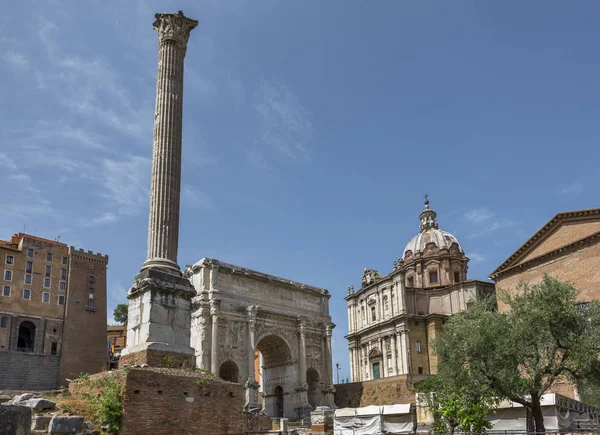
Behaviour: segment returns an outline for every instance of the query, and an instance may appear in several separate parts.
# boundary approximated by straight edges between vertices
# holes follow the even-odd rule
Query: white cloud
[[[471,261],[476,262],[483,262],[487,260],[488,259],[484,256],[475,252],[469,252],[468,255]]]
[[[29,64],[28,60],[22,53],[18,53],[13,51],[8,51],[3,53],[2,57],[5,62],[10,65],[13,70],[19,72],[28,68]]]
[[[489,219],[493,217],[493,213],[491,213],[485,206],[480,208],[472,209],[466,212],[464,216],[468,221],[475,223],[480,223]]]
[[[102,173],[99,179],[103,184],[105,191],[103,195],[111,203],[115,206],[119,214],[131,216],[137,214],[142,208],[148,204],[151,167],[151,160],[144,157],[130,155],[121,160],[102,159]]]
[[[114,223],[119,220],[119,216],[114,213],[110,212],[104,212],[103,214],[95,218],[89,219],[81,219],[79,222],[80,226],[86,227],[88,226],[92,226],[106,224]]]
[[[310,160],[310,154],[307,148],[313,129],[311,121],[311,113],[303,106],[298,97],[283,84],[275,82],[264,81],[255,96],[255,102],[254,106],[262,118],[263,126],[261,137],[263,143],[272,147],[289,158],[296,160]]]
[[[575,196],[581,193],[585,190],[585,185],[579,181],[576,181],[568,185],[566,185],[560,186],[558,190],[558,194],[562,196]]]
[[[57,26],[52,22],[48,20],[43,17],[40,18],[38,33],[39,38],[45,49],[48,55],[52,56],[58,51],[58,47],[52,38],[51,35],[52,32],[57,29]]]
[[[16,164],[15,164],[13,159],[9,157],[6,153],[0,153],[0,166],[6,169],[11,170],[16,170],[17,168]]]
[[[210,197],[204,192],[198,190],[188,185],[182,185],[181,197],[182,205],[187,205],[192,207],[203,208],[208,210],[212,210],[215,208]]]
[[[498,230],[515,226],[518,222],[508,219],[502,218],[498,218],[495,214],[485,207],[470,209],[463,215],[463,219],[468,222],[467,237],[471,239],[489,235],[489,234]]]

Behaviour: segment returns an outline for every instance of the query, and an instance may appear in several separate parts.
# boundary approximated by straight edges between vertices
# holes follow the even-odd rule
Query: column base
[[[151,268],[145,270],[136,276],[133,284],[127,295],[129,300],[127,340],[127,346],[121,353],[120,366],[127,364],[147,364],[154,367],[179,368],[195,368],[195,351],[190,345],[191,323],[191,298],[196,295],[196,291],[187,278],[161,270]]]
[[[326,402],[326,406],[334,410],[338,408],[335,404],[335,394],[336,390],[333,384],[331,384],[326,386],[326,388],[322,390]]]
[[[174,345],[170,345],[163,343],[142,343],[142,344],[125,348],[122,352],[119,362],[119,368],[123,368],[125,364],[133,365],[142,364],[146,364],[151,367],[178,368],[191,369],[195,368],[195,358],[194,349],[187,347]]]

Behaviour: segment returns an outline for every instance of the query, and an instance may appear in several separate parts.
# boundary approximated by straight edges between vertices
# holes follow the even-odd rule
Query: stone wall
[[[415,402],[415,391],[409,387],[409,376],[403,375],[375,380],[342,384],[336,384],[335,405],[339,408],[351,407],[353,408],[374,405],[379,405],[406,404]],[[410,380],[413,384],[426,376],[412,376]]]
[[[271,429],[271,421],[266,417],[260,416],[249,419],[242,412],[244,404],[244,390],[243,385],[210,378],[190,370],[174,369],[145,368],[147,369],[132,369],[124,375],[125,393],[123,404],[124,413],[121,424],[120,435],[151,434],[155,435],[188,434],[197,434],[210,435],[243,433],[247,431],[265,431]],[[86,390],[72,383],[68,389],[77,397]],[[113,376],[115,372],[105,372],[89,377],[93,380],[105,376]]]
[[[60,382],[59,378],[60,372],[60,356],[30,354],[19,352],[7,351],[9,352],[0,352],[0,388],[10,390],[49,390],[58,388]]]

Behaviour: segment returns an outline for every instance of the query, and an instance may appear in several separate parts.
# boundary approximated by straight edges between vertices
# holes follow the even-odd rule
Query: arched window
[[[219,377],[225,381],[234,382],[239,382],[239,370],[236,364],[233,361],[229,360],[222,364],[219,370]]]

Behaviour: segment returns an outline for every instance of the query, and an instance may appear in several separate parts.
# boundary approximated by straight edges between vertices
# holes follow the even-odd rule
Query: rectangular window
[[[44,288],[50,288],[51,286],[51,279],[49,278],[44,278]]]
[[[43,295],[42,302],[45,303],[50,303],[50,293],[46,292],[44,292]]]
[[[64,281],[60,281],[59,286],[59,290],[64,291],[66,291],[66,282]]]
[[[0,327],[3,328],[7,328],[8,318],[4,316],[2,316],[0,320]]]
[[[454,274],[454,282],[456,283],[460,282],[460,273],[455,271]]]
[[[12,281],[12,271],[10,270],[5,270],[4,279],[4,280],[8,281]]]
[[[420,341],[416,341],[416,349],[417,353],[421,353],[421,343]]]
[[[65,269],[61,269],[61,278],[59,279],[63,280],[66,280],[67,278],[67,270]]]
[[[9,286],[4,286],[3,289],[3,296],[8,297],[11,295],[11,287]]]
[[[93,276],[89,276],[89,284],[94,284],[95,282],[95,277]]]
[[[407,287],[414,287],[414,279],[413,277],[409,277],[407,280]]]
[[[94,308],[94,303],[93,298],[90,298],[88,299],[87,308],[92,309]]]
[[[27,261],[26,264],[26,273],[32,273],[33,266],[33,262],[31,261]]]
[[[89,292],[90,296],[93,296],[94,292],[94,288],[89,288]]]
[[[49,252],[46,255],[46,261],[51,262],[53,259],[53,254]]]
[[[14,265],[14,256],[12,255],[8,255],[7,253],[6,257],[6,261],[5,259],[6,264]]]
[[[437,271],[431,271],[433,272],[429,272],[429,280],[431,284],[438,283],[438,275]]]
[[[51,355],[57,355],[57,343],[55,342],[54,341],[51,345]]]
[[[419,375],[423,374],[423,369],[422,367],[418,367],[418,374],[421,374]]]
[[[68,258],[66,256],[62,256],[62,263],[63,265],[67,265],[68,263]]]
[[[376,311],[374,306],[372,306],[371,309],[372,321],[376,321]]]
[[[27,256],[31,258],[34,256],[34,250],[32,248],[28,248],[27,252]]]
[[[32,275],[30,274],[26,274],[24,278],[25,283],[28,284],[32,284]]]
[[[24,289],[23,292],[23,299],[26,300],[31,300],[31,290],[29,289]]]
[[[47,276],[47,277],[51,276],[52,268],[52,266],[46,265],[45,270],[45,276]]]
[[[64,305],[65,303],[65,296],[63,295],[59,295],[58,298],[58,305]]]

